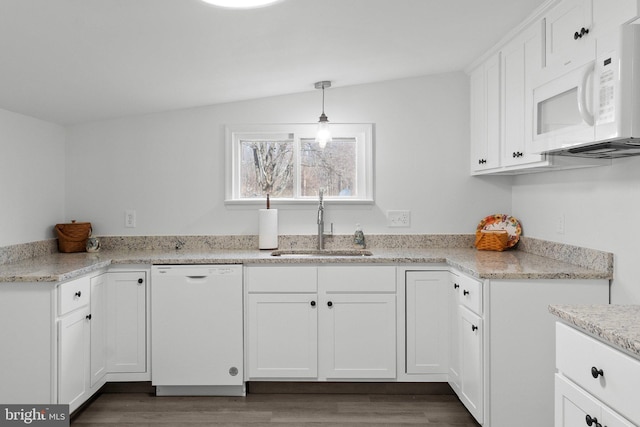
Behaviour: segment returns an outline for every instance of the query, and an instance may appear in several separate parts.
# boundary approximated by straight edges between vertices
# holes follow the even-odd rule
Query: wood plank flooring
[[[480,427],[454,394],[342,394],[322,393],[272,394],[250,393],[245,397],[158,397],[146,392],[104,392],[72,418],[71,425],[75,427],[135,427],[158,426],[162,427],[183,426],[250,426],[254,427],[282,425],[289,426],[406,426],[427,425],[431,427]]]

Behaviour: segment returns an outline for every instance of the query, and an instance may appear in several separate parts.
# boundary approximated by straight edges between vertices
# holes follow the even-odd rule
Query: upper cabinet
[[[474,65],[470,72],[470,126],[471,134],[470,169],[472,175],[487,174],[511,174],[535,172],[556,169],[595,166],[611,163],[607,160],[571,158],[541,154],[533,138],[537,134],[534,90],[545,82],[549,82],[595,60],[598,38],[610,33],[622,24],[630,22],[638,17],[640,0],[568,0],[554,1],[550,0],[500,44],[486,54],[483,61]]]

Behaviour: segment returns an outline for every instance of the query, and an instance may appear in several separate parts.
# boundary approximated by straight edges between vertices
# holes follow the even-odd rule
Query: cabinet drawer
[[[324,266],[319,268],[318,274],[322,289],[329,293],[359,292],[368,293],[396,293],[396,271],[395,267],[387,266]]]
[[[456,279],[459,286],[459,296],[461,304],[477,314],[482,315],[482,283],[469,277],[460,274]]]
[[[90,277],[83,277],[72,281],[61,284],[58,288],[58,301],[59,315],[63,315],[89,303],[90,297]]]
[[[638,402],[637,386],[640,382],[640,361],[629,356],[567,325],[557,322],[556,327],[556,364],[559,371],[595,397],[622,415],[635,422],[640,421],[640,406]],[[602,375],[598,375],[598,370],[602,370]]]
[[[317,268],[313,266],[267,266],[263,267],[248,267],[245,269],[246,277],[246,288],[249,293],[278,292],[289,293],[313,293],[317,292]]]

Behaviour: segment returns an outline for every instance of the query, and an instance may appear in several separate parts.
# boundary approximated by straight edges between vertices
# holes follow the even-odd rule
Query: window
[[[317,199],[319,190],[323,188],[325,200],[352,202],[373,202],[372,137],[372,124],[331,124],[332,140],[322,149],[315,141],[316,124],[296,124],[292,125],[245,125],[227,126],[226,133],[227,165],[226,180],[226,203],[262,203],[268,193],[272,200],[295,202]]]

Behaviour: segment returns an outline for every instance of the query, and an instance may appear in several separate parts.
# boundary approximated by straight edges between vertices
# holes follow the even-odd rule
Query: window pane
[[[272,197],[293,197],[293,179],[294,175],[293,160],[293,140],[240,140],[241,155],[240,176],[240,198],[258,198],[265,197],[267,193]]]
[[[356,176],[357,170],[357,143],[356,138],[335,138],[323,149],[312,139],[301,139],[301,196],[312,197],[317,196],[320,188],[324,188],[326,197],[358,197]]]

